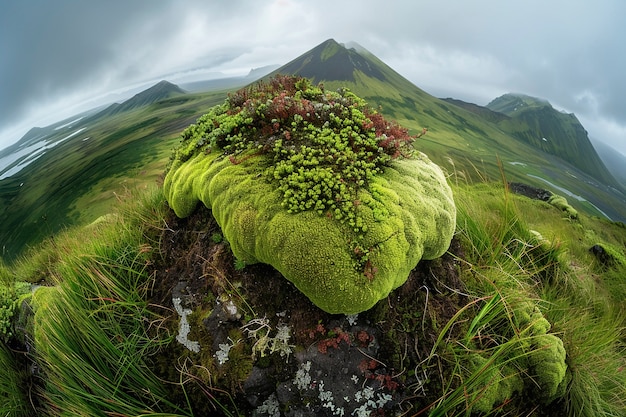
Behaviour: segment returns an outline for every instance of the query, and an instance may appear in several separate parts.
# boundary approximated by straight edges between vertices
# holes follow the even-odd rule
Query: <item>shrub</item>
[[[270,81],[236,92],[223,104],[214,108],[183,132],[181,145],[175,152],[162,186],[170,206],[179,217],[188,217],[200,201],[210,208],[236,258],[247,264],[262,262],[272,265],[322,309],[328,312],[351,314],[366,310],[406,281],[409,273],[422,258],[431,259],[441,256],[448,248],[454,231],[456,215],[452,194],[442,171],[423,154],[411,151],[412,136],[394,122],[389,122],[346,89],[331,93],[298,77],[277,77]]]

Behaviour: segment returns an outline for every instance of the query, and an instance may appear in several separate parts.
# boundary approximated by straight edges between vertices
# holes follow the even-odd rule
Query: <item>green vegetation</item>
[[[169,208],[161,189],[144,186],[161,175],[177,133],[209,107],[222,103],[227,94],[180,96],[114,115],[123,133],[102,122],[95,125],[93,138],[110,138],[74,157],[77,144],[62,144],[14,178],[3,179],[0,200],[8,205],[2,234],[8,255],[0,264],[0,416],[68,415],[115,416],[272,415],[305,410],[337,415],[522,416],[620,416],[626,414],[626,227],[598,216],[597,210],[574,199],[543,202],[510,193],[506,182],[547,177],[575,193],[595,193],[610,206],[612,200],[557,159],[544,158],[469,111],[436,99],[403,82],[392,70],[367,57],[376,72],[352,71],[343,86],[325,82],[325,91],[346,86],[416,132],[428,126],[428,134],[414,144],[444,168],[456,206],[453,240],[443,255],[411,267],[408,280],[366,311],[352,316],[328,314],[315,306],[276,270],[266,265],[248,263],[251,250],[241,248],[261,246],[268,256],[293,258],[309,251],[308,245],[284,234],[271,239],[296,250],[259,244],[248,229],[258,216],[250,206],[236,207],[228,190],[260,190],[249,198],[271,203],[290,216],[306,216],[308,227],[325,238],[326,210],[295,206],[290,215],[284,193],[271,191],[270,183],[284,177],[267,177],[271,164],[255,165],[272,136],[284,134],[281,129],[255,143],[220,142],[231,153],[189,153],[189,158],[210,170],[243,169],[258,175],[253,186],[231,171],[206,192],[230,196],[209,211],[186,194],[190,215],[182,220]],[[394,159],[381,172],[403,178],[377,184],[378,172],[353,188],[356,218],[369,219],[362,207],[379,207],[363,191],[376,187],[386,203],[404,191],[407,171],[414,175],[412,187],[432,181],[418,176],[428,169],[413,167],[411,158]],[[306,265],[307,270],[335,270],[337,258],[353,270],[375,260],[377,278],[385,273],[362,233],[350,229],[350,206],[337,226],[364,250],[342,255],[329,249],[324,262]],[[66,215],[78,226],[65,230],[52,224]],[[21,193],[20,181],[40,179],[41,184]],[[332,44],[323,54],[328,62],[343,48]],[[293,157],[285,139],[279,146],[282,155]],[[202,190],[209,179],[200,177],[196,190]],[[26,240],[33,245],[16,256]],[[370,278],[362,270],[359,276],[366,285]],[[343,391],[348,384],[357,387],[350,394]],[[138,174],[148,168],[150,181]],[[396,209],[384,205],[390,218]],[[106,160],[120,163],[107,169]],[[24,238],[34,230],[35,241]],[[345,378],[332,386],[332,377]],[[553,164],[559,176],[549,175]],[[17,231],[24,220],[24,236]]]
[[[310,85],[306,79],[280,76],[265,84],[238,91],[223,105],[215,108],[183,133],[183,138],[164,181],[164,192],[169,204],[180,217],[188,217],[200,201],[210,208],[237,258],[249,264],[260,262],[272,265],[323,310],[334,313],[354,314],[368,309],[403,283],[420,259],[433,259],[441,256],[449,245],[454,229],[456,212],[450,189],[441,170],[424,155],[409,148],[411,139],[405,130],[383,118],[350,92],[332,93]]]
[[[154,185],[161,176],[182,129],[190,124],[208,108],[223,101],[227,92],[213,92],[202,94],[189,94],[159,101],[150,105],[113,114],[105,110],[94,115],[85,115],[69,132],[65,129],[50,129],[51,133],[47,138],[52,143],[58,143],[20,172],[0,181],[0,205],[4,208],[0,214],[0,239],[2,243],[0,254],[4,260],[14,260],[27,249],[53,234],[75,225],[85,225],[110,212],[118,199],[129,193]],[[63,140],[69,133],[85,128],[69,140]]]
[[[401,354],[377,357],[405,373],[385,385],[405,394],[427,392],[410,396],[395,407],[425,410],[425,415],[438,416],[467,414],[569,416],[621,415],[626,408],[623,395],[626,391],[623,299],[625,283],[616,277],[626,273],[625,262],[603,264],[587,248],[600,243],[622,261],[626,234],[620,225],[580,215],[578,219],[567,220],[550,204],[513,195],[495,184],[454,185],[453,189],[459,212],[456,231],[461,246],[448,256],[456,266],[459,282],[441,273],[436,274],[441,284],[427,284],[433,293],[411,290],[404,299],[402,286],[363,315],[387,329],[378,342]],[[271,283],[279,277],[264,277],[266,284],[256,287],[255,269],[234,270],[232,257],[203,261],[214,282],[230,290],[218,297],[223,304],[232,299],[240,312],[247,312],[241,328],[229,332],[229,347],[221,369],[199,322],[213,309],[211,297],[188,318],[191,328],[189,339],[201,341],[201,353],[183,352],[175,340],[177,322],[169,309],[154,305],[155,283],[151,265],[164,267],[159,241],[171,225],[161,193],[153,193],[114,216],[83,229],[67,232],[49,241],[13,266],[4,266],[3,271],[12,270],[13,279],[25,281],[39,280],[44,269],[48,278],[46,286],[35,291],[29,304],[35,310],[25,327],[33,339],[30,355],[18,356],[3,343],[0,358],[7,369],[16,369],[0,376],[0,411],[25,415],[40,414],[62,416],[61,409],[77,415],[123,414],[128,415],[189,415],[203,408],[232,416],[247,409],[245,403],[235,402],[239,384],[251,373],[251,365],[295,360],[292,355],[281,356],[280,350],[253,348],[264,335],[278,338],[293,353],[312,343],[297,336],[332,318],[317,314],[307,323],[264,321],[263,316],[274,317],[277,310],[266,310],[262,303],[276,299],[276,309],[285,308],[280,299],[294,297],[280,292],[295,290]],[[229,246],[226,241],[213,242],[214,229],[206,229],[207,253]],[[407,336],[414,335],[420,355],[413,357],[404,353]],[[335,330],[321,340],[328,350],[343,336]],[[268,331],[249,337],[244,336],[259,323],[266,323]],[[456,285],[455,292],[438,298],[434,289],[446,291],[444,286]],[[461,300],[447,316],[440,303],[452,304],[455,299]],[[17,369],[33,369],[28,363],[37,363],[37,376]],[[295,297],[292,313],[304,303]],[[35,399],[28,399],[28,392],[37,392]]]
[[[18,306],[21,296],[27,294],[30,290],[30,284],[22,282],[9,283],[9,285],[6,285],[0,282],[0,340],[6,341],[13,336],[12,321],[14,315],[19,306]]]

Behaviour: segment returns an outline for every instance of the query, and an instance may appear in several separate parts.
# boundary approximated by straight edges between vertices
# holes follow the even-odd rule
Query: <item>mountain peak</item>
[[[116,114],[155,103],[161,100],[180,95],[186,94],[186,92],[178,86],[165,80],[164,79],[151,87],[135,95],[121,104],[112,104],[106,111],[112,114]]]
[[[176,85],[165,80],[161,80],[161,81],[149,88],[137,94],[130,99],[123,103],[125,104],[130,101],[135,100],[148,101],[153,102],[176,95],[185,94],[186,92]]]
[[[509,93],[499,97],[490,102],[486,107],[490,110],[509,116],[512,120],[506,122],[505,129],[513,129],[509,132],[518,139],[529,144],[535,148],[547,153],[558,157],[606,184],[617,185],[616,181],[607,169],[588,138],[587,132],[574,114],[569,114],[558,111],[546,100],[526,95]]]
[[[519,93],[507,93],[491,101],[486,107],[491,110],[511,116],[518,111],[529,108],[535,108],[548,107],[552,110],[552,105],[546,100]]]
[[[344,46],[333,39],[328,39],[304,54],[276,70],[275,73],[280,73],[293,75],[297,75],[311,79],[315,82],[328,81],[344,81],[355,82],[355,72],[360,72],[369,77],[375,78],[381,81],[385,81],[385,74],[377,64],[362,55],[353,47],[349,49]]]

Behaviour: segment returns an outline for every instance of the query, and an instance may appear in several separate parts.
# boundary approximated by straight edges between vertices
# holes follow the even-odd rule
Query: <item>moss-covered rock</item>
[[[484,380],[488,381],[487,385],[476,393],[472,403],[472,411],[487,414],[491,412],[495,406],[500,405],[510,398],[516,393],[522,392],[524,385],[521,377],[515,369],[505,365],[499,365],[495,366],[490,360],[478,354],[472,354],[469,359],[469,366],[470,370],[479,375],[484,375]]]
[[[562,211],[571,219],[578,219],[578,213],[569,203],[565,197],[558,195],[554,194],[548,199],[548,203],[558,209]]]
[[[260,140],[252,140],[248,150],[231,140],[218,137],[210,148],[198,147],[199,151],[191,152],[194,147],[184,141],[173,161],[164,181],[164,194],[172,209],[181,217],[189,216],[200,201],[210,208],[237,258],[247,264],[266,263],[276,268],[314,303],[327,312],[353,314],[366,310],[403,283],[420,259],[433,259],[442,255],[448,248],[455,228],[456,211],[451,191],[440,168],[419,152],[400,158],[390,158],[381,144],[376,151],[368,150],[377,134],[370,120],[349,101],[348,110],[328,104],[330,99],[341,101],[343,96],[319,98],[325,105],[309,107],[322,109],[310,118],[317,120],[327,115],[337,128],[328,130],[329,122],[304,123],[302,117],[294,117],[298,123],[285,120],[274,123],[288,125],[294,131],[303,131],[303,141],[277,153],[259,152]],[[296,169],[301,179],[276,175],[277,159],[285,153],[290,162],[285,169]],[[249,118],[240,116],[236,119],[245,125],[240,128],[229,125],[229,131],[252,131]],[[344,155],[336,151],[345,148],[355,167],[335,164]],[[304,149],[317,161],[306,164],[295,151]],[[193,135],[202,144],[214,132],[200,133],[195,126]],[[364,166],[358,162],[365,158],[376,160],[378,151],[380,165]],[[320,151],[308,151],[315,143],[317,134],[330,136],[317,143]],[[236,158],[225,153],[218,144],[237,150]],[[228,109],[223,106],[215,117],[216,122]],[[337,121],[336,113],[343,114],[349,122]],[[357,146],[355,137],[367,145],[362,149]],[[336,161],[322,166],[324,170],[317,169],[324,160]],[[213,125],[209,120],[203,120],[209,131]],[[333,153],[324,154],[332,142]],[[297,138],[296,133],[289,133],[290,141]],[[322,192],[317,184],[328,184]],[[364,127],[354,128],[357,121]],[[357,115],[355,122],[350,115]]]
[[[533,302],[527,300],[521,309],[516,312],[516,316],[522,336],[520,340],[522,348],[527,354],[522,357],[524,362],[521,366],[527,368],[532,381],[532,386],[543,403],[547,404],[564,395],[569,380],[568,367],[566,361],[566,352],[562,340],[555,335],[549,333],[551,326],[549,322]]]
[[[533,343],[533,349],[528,358],[529,365],[532,370],[533,377],[539,389],[538,390],[543,403],[547,404],[558,398],[562,397],[565,394],[568,380],[567,376],[566,353],[562,340],[553,334],[544,334],[534,338]]]

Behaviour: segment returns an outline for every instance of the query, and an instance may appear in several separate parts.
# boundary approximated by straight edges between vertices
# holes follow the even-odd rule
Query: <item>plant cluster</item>
[[[0,283],[0,341],[7,341],[13,334],[12,327],[13,329],[12,320],[16,311],[19,297],[29,292],[30,290],[30,284],[23,282],[17,282],[12,285],[6,286]]]
[[[357,197],[357,190],[367,186],[369,179],[382,172],[393,159],[411,154],[411,145],[415,137],[408,134],[408,130],[386,119],[346,88],[335,92],[324,91],[323,86],[313,86],[308,79],[292,76],[277,76],[266,82],[262,82],[231,94],[224,104],[213,108],[184,131],[176,157],[183,162],[199,152],[223,152],[234,165],[256,155],[267,154],[269,162],[265,172],[267,180],[275,183],[283,198],[282,204],[290,213],[312,210],[345,223],[356,232],[367,232],[367,227],[358,215],[358,207],[361,203]]]

